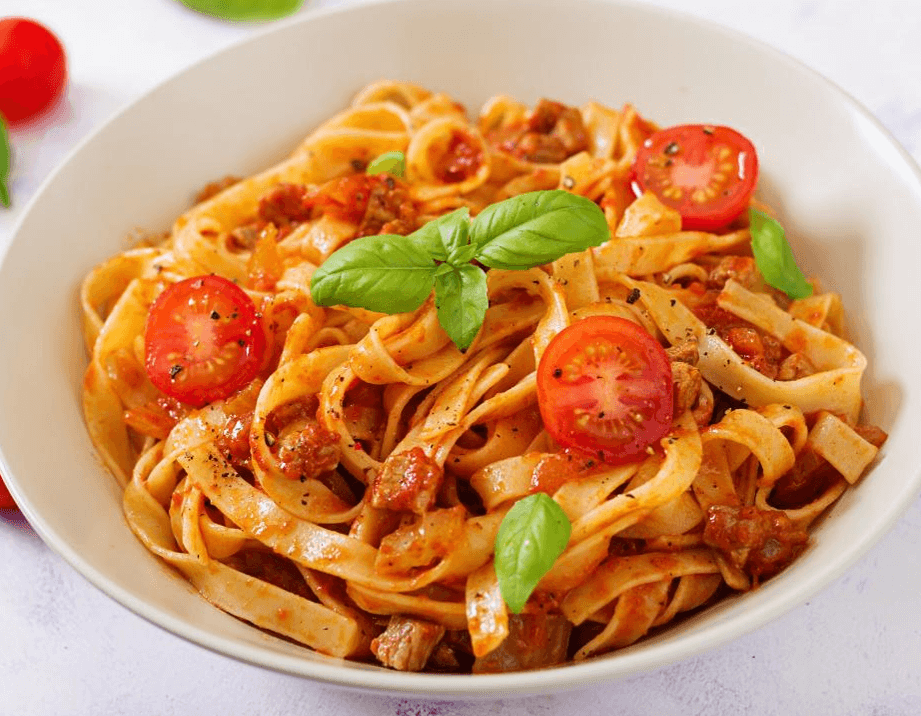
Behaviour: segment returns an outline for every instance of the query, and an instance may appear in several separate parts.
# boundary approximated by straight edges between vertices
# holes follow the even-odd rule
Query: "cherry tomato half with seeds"
[[[151,307],[145,330],[145,366],[151,382],[165,394],[187,404],[197,407],[227,397],[249,383],[258,373],[262,366],[267,344],[265,332],[253,301],[238,285],[214,274],[189,278],[170,286],[159,295]]]
[[[42,25],[30,19],[14,17],[0,20],[0,113],[12,124],[31,119],[49,108],[63,92],[67,78],[65,52],[62,45],[55,35]]]
[[[611,465],[634,461],[645,455],[647,447],[662,439],[670,431],[673,414],[673,393],[671,364],[663,348],[654,337],[636,323],[615,316],[591,316],[575,322],[552,339],[540,360],[537,371],[537,392],[539,408],[547,431],[561,445],[591,453]]]
[[[637,195],[650,190],[666,205],[681,213],[683,229],[715,230],[726,226],[746,210],[757,183],[758,161],[754,146],[747,138],[729,127],[697,124],[671,127],[655,133],[638,149],[633,166],[633,184]]]

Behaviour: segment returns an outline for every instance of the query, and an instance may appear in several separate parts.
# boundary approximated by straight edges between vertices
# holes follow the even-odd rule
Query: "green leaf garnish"
[[[11,204],[9,192],[6,182],[11,166],[11,148],[5,122],[2,116],[0,116],[0,201],[5,207],[9,208]]]
[[[436,264],[424,247],[407,237],[396,235],[380,235],[363,237],[350,242],[332,254],[314,273],[311,279],[311,295],[317,305],[332,305],[341,304],[390,314],[417,310],[431,293],[434,283]]]
[[[434,286],[439,322],[458,348],[465,351],[480,330],[488,304],[485,272],[471,260],[493,268],[525,269],[551,262],[566,254],[598,245],[611,238],[603,211],[591,200],[558,189],[523,194],[492,205],[471,221],[468,209],[462,208],[432,221],[408,236],[390,235],[367,236],[351,242],[333,253],[315,272],[311,281],[311,294],[315,304],[323,306],[342,304],[387,313],[398,313],[414,310],[423,304]]]
[[[292,14],[303,4],[303,0],[178,0],[183,4],[198,12],[222,19],[236,21],[263,21],[277,19]]]
[[[561,190],[527,192],[487,207],[476,218],[471,228],[471,241],[478,246],[477,259],[487,267],[503,269],[525,269],[551,262],[568,253],[585,250],[591,246],[596,246],[609,238],[609,230],[603,211],[590,199]]]
[[[447,261],[450,255],[460,247],[468,245],[470,221],[469,210],[465,207],[437,218],[427,223],[411,235],[414,241],[430,253],[431,257],[439,261]]]
[[[366,173],[370,175],[374,175],[382,173],[388,173],[397,177],[402,177],[405,172],[405,156],[403,152],[399,151],[390,151],[382,154],[370,162],[366,169]]]
[[[749,209],[751,243],[756,265],[768,284],[786,293],[792,299],[803,299],[813,294],[813,287],[807,280],[796,263],[791,247],[786,239],[784,229],[776,220],[764,213],[755,209]]]
[[[571,524],[560,506],[545,493],[535,493],[516,502],[503,519],[496,537],[494,566],[502,596],[511,611],[516,614],[520,613],[540,579],[549,571],[568,543],[571,532]]]
[[[446,263],[441,265],[450,269],[439,272],[435,279],[435,299],[439,321],[459,350],[464,351],[469,347],[482,325],[488,305],[488,296],[486,275],[480,268],[470,263],[463,263],[456,266]]]

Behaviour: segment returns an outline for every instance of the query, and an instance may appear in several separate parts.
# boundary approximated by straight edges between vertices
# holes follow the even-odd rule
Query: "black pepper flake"
[[[677,301],[677,300],[673,298],[673,299],[670,300],[670,306],[674,307],[676,305]]]
[[[388,189],[392,190],[396,187],[396,183],[393,177],[388,175],[385,179],[385,183]]]
[[[218,320],[220,319],[220,315],[216,310],[212,310],[210,317],[213,320]]]
[[[267,446],[270,447],[274,446],[276,440],[275,436],[268,432],[264,432],[264,441]]]
[[[561,368],[555,368],[553,372],[553,377],[557,378],[561,377],[563,372]]]
[[[237,342],[240,347],[245,347],[246,343],[247,342],[243,339],[238,339],[238,341]]]
[[[715,130],[713,129],[715,128],[708,126],[704,126],[703,129],[704,134],[709,135],[713,135]]]
[[[639,288],[633,288],[629,294],[626,299],[627,303],[632,305],[640,299],[641,295]]]
[[[359,172],[363,172],[366,168],[366,162],[358,158],[354,158],[350,161],[350,165],[354,171]]]
[[[174,381],[182,371],[184,366],[176,364],[170,367],[169,371],[170,379]]]
[[[664,149],[664,153],[669,156],[677,154],[679,150],[679,145],[673,141],[668,144]]]

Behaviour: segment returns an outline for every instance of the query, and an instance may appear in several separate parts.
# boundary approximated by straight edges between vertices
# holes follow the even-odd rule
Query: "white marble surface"
[[[921,542],[921,505],[915,504],[887,537],[844,576],[806,604],[777,621],[722,648],[652,673],[559,695],[474,703],[451,703],[386,697],[341,690],[238,663],[183,641],[143,621],[95,589],[44,544],[20,517],[0,515],[0,715],[121,714],[166,716],[193,713],[436,716],[555,714],[735,715],[739,713],[884,716],[914,716],[921,713],[921,568],[916,549]],[[232,25],[190,13],[173,0],[0,0],[0,16],[23,15],[39,18],[60,36],[68,49],[71,75],[67,105],[57,118],[13,133],[17,164],[12,179],[14,209],[0,212],[0,249],[7,247],[19,214],[44,179],[78,142],[123,106],[184,67],[258,30],[258,26]],[[655,0],[653,4],[670,7],[735,28],[781,49],[826,75],[868,107],[915,157],[921,161],[921,1],[913,0],[765,0],[757,4],[738,0]],[[309,0],[303,12],[340,3],[333,0]],[[797,111],[778,98],[777,112]]]

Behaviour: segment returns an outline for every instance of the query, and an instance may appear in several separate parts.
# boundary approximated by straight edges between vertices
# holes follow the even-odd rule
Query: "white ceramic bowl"
[[[921,258],[921,182],[917,168],[871,116],[823,78],[769,48],[711,25],[646,7],[599,0],[405,0],[308,15],[298,22],[283,23],[182,73],[123,112],[80,146],[48,181],[23,217],[0,272],[0,376],[0,469],[37,532],[95,585],[135,612],[176,634],[227,655],[278,670],[339,684],[406,693],[482,696],[548,691],[639,672],[688,657],[745,633],[801,603],[841,573],[883,535],[921,490],[921,455],[916,446],[921,421],[921,374],[917,367],[921,330],[915,285]],[[815,533],[813,545],[795,564],[757,591],[731,598],[652,638],[607,657],[541,672],[473,677],[399,673],[325,658],[262,633],[210,607],[187,583],[152,557],[131,534],[122,518],[120,489],[98,463],[81,421],[80,396],[85,357],[78,321],[77,290],[91,266],[125,247],[125,235],[134,228],[163,229],[188,205],[196,189],[221,175],[251,173],[280,159],[316,124],[346,104],[358,88],[380,78],[406,79],[454,95],[473,109],[492,94],[507,93],[530,103],[544,96],[575,104],[591,99],[616,106],[628,101],[661,124],[707,121],[733,125],[755,141],[763,167],[760,194],[780,210],[802,266],[842,294],[856,341],[871,361],[865,382],[868,418],[891,432],[878,463],[857,489],[849,491]]]

